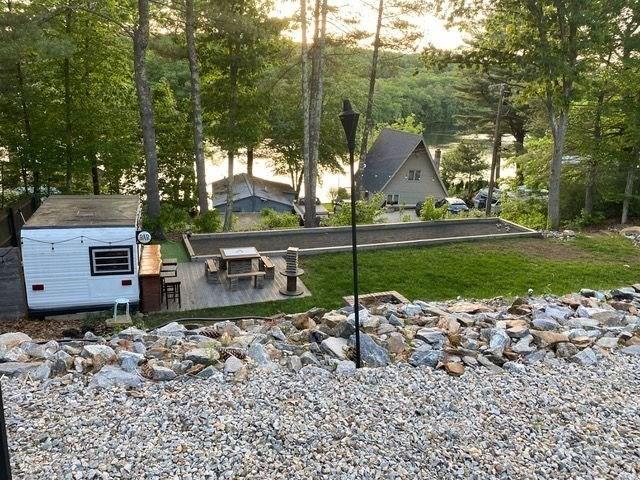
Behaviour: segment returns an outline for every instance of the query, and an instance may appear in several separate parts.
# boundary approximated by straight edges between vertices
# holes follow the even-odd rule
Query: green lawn
[[[455,298],[459,295],[466,298],[512,297],[526,294],[531,287],[535,294],[561,294],[585,288],[605,289],[640,282],[640,251],[624,238],[616,235],[599,235],[591,237],[580,237],[572,242],[537,239],[514,239],[488,242],[464,243],[430,247],[366,251],[359,254],[360,293],[396,290],[410,299],[438,300]],[[333,308],[342,305],[342,297],[352,293],[351,256],[349,252],[300,258],[306,274],[301,278],[312,293],[311,297],[275,302],[205,310],[183,314],[157,314],[149,318],[147,323],[153,323],[181,316],[202,316],[269,315],[304,311],[314,306]]]
[[[161,243],[161,253],[164,258],[176,258],[178,262],[189,262],[190,259],[184,246],[182,242],[178,242],[170,240],[166,240]]]

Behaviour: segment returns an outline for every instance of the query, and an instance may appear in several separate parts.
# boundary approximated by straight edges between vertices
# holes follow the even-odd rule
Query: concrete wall
[[[22,270],[18,248],[8,247],[10,248],[0,248],[0,320],[12,320],[24,317],[27,311],[26,304],[26,299],[22,277]]]
[[[395,194],[399,196],[399,204],[414,205],[418,202],[423,201],[426,196],[431,196],[436,199],[440,199],[446,197],[446,193],[443,189],[437,177],[437,175],[424,149],[420,147],[410,155],[405,163],[399,170],[384,189],[385,199],[387,195]],[[421,170],[420,181],[408,180],[409,170]]]

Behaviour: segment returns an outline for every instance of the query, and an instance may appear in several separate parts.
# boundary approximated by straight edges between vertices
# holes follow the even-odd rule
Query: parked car
[[[446,206],[449,213],[456,214],[469,211],[469,208],[463,200],[459,198],[455,197],[448,197],[439,201],[434,204],[438,207]]]
[[[486,206],[486,202],[488,195],[488,188],[484,188],[479,190],[473,198],[473,204],[474,208],[479,209],[484,209]],[[499,200],[501,195],[501,191],[497,188],[492,191],[492,206],[498,200]]]

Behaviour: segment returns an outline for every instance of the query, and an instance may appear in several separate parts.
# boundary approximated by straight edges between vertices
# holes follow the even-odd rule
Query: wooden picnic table
[[[253,271],[253,260],[262,258],[260,254],[255,247],[243,247],[239,248],[224,248],[220,249],[221,259],[226,267],[227,273],[233,275],[233,274],[248,273]]]

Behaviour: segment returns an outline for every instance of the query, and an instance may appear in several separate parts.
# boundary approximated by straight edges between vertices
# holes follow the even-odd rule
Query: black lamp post
[[[345,99],[343,102],[343,110],[339,115],[346,136],[350,159],[351,191],[351,212],[352,246],[353,276],[354,290],[354,310],[355,328],[356,350],[356,367],[361,368],[360,339],[359,305],[358,288],[358,273],[357,250],[356,227],[356,197],[354,163],[355,139],[359,117],[359,113],[353,110],[349,100]]]
[[[0,384],[0,478],[2,479],[11,480],[11,472],[7,436],[6,431],[3,402],[2,401],[2,396],[1,381]]]

